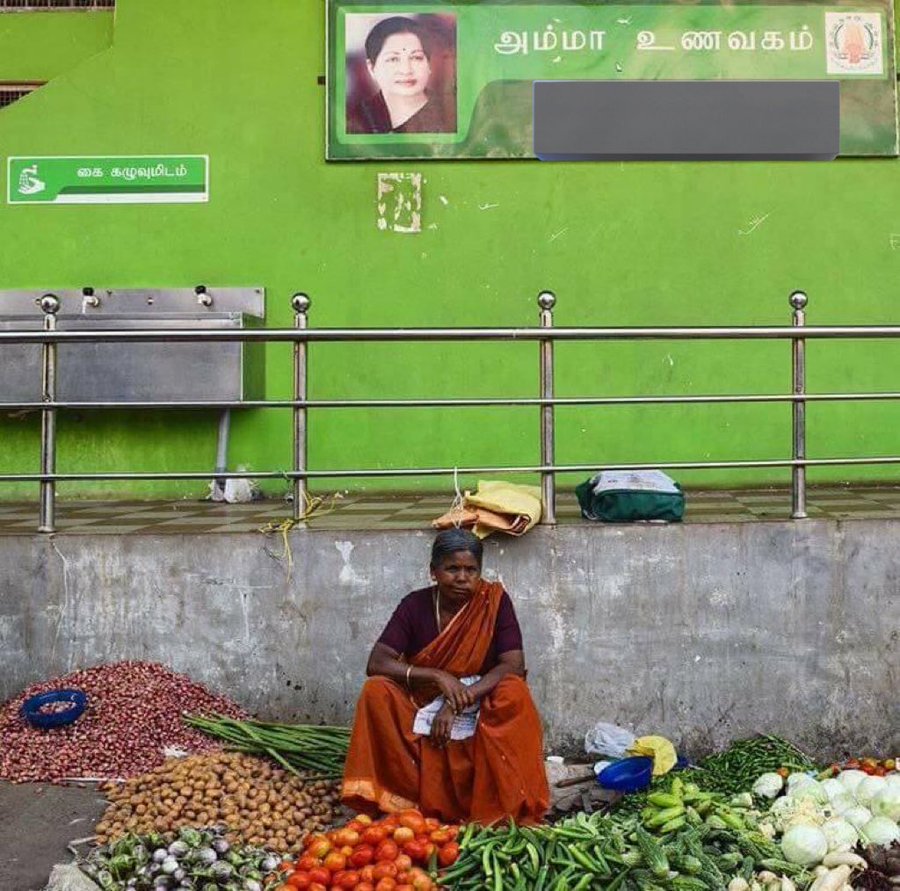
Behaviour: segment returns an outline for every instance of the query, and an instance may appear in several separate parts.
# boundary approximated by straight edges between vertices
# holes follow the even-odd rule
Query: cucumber
[[[681,804],[657,811],[656,815],[649,820],[645,821],[645,825],[649,828],[657,828],[680,816],[685,813],[684,805]]]
[[[682,828],[686,825],[687,820],[686,816],[682,815],[669,821],[659,828],[660,833],[663,834],[674,832]]]
[[[652,804],[660,808],[676,807],[683,804],[681,797],[672,793],[660,792],[656,792],[648,795],[647,800]]]

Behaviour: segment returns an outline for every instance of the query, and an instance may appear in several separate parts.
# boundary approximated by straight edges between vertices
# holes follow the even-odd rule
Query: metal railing
[[[806,393],[805,342],[809,339],[894,339],[900,337],[900,326],[806,326],[806,294],[797,290],[790,295],[792,326],[713,327],[563,328],[553,327],[554,293],[544,290],[538,297],[540,312],[538,328],[309,329],[308,321],[311,302],[306,294],[293,295],[294,328],[224,330],[154,329],[60,331],[55,327],[60,301],[50,293],[39,300],[44,316],[43,331],[0,331],[0,342],[42,345],[42,389],[41,402],[0,403],[5,411],[41,411],[40,473],[0,474],[0,482],[38,482],[40,486],[40,532],[55,532],[56,483],[74,481],[159,480],[206,480],[209,472],[159,472],[56,473],[56,416],[58,410],[288,408],[293,412],[292,470],[288,471],[216,472],[216,479],[286,479],[292,481],[294,519],[301,520],[308,501],[308,481],[326,478],[400,478],[495,473],[540,473],[544,512],[541,523],[556,522],[556,473],[595,471],[600,465],[606,470],[682,470],[790,468],[792,472],[792,518],[806,518],[806,469],[810,467],[900,464],[900,456],[807,458],[805,405],[810,402],[887,401],[900,399],[900,392]],[[58,343],[234,341],[291,342],[293,346],[293,399],[177,402],[78,402],[57,400],[57,347]],[[308,411],[315,409],[368,408],[451,408],[529,405],[540,409],[540,463],[520,466],[308,469]],[[792,455],[782,459],[713,461],[681,461],[646,464],[557,464],[555,453],[555,406],[718,404],[728,403],[792,403]],[[534,341],[539,344],[540,396],[511,398],[346,399],[308,399],[308,353],[310,344],[336,342],[462,342],[466,341]],[[556,397],[554,390],[554,344],[558,341],[743,340],[787,340],[792,342],[792,386],[790,394],[617,396]]]
[[[58,11],[87,10],[106,10],[115,8],[115,0],[0,0],[0,13],[9,12]]]

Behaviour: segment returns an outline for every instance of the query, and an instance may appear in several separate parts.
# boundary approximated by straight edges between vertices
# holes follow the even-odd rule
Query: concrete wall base
[[[898,591],[900,524],[880,520],[811,521],[671,526],[567,526],[535,530],[522,539],[488,540],[484,574],[501,578],[514,599],[525,634],[530,683],[545,721],[550,748],[578,747],[585,731],[599,719],[669,736],[694,754],[759,731],[781,734],[827,758],[846,752],[892,754],[900,751],[900,606]],[[158,660],[207,684],[263,716],[308,722],[350,722],[370,647],[400,596],[427,583],[428,532],[334,532],[296,531],[290,538],[293,569],[280,554],[280,543],[257,534],[189,535],[12,536],[0,538],[0,700],[16,695],[27,684],[102,662],[125,659]]]

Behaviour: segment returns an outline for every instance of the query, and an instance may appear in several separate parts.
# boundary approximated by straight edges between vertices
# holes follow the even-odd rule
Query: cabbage
[[[822,830],[808,825],[796,825],[789,829],[784,835],[781,842],[781,848],[786,860],[804,866],[811,866],[819,863],[828,852],[828,839]]]
[[[809,774],[801,772],[792,772],[787,778],[786,784],[788,792],[792,792],[798,787],[814,781],[813,778]]]
[[[797,812],[786,819],[782,821],[783,832],[795,826],[807,826],[815,828],[820,828],[824,821],[824,818],[820,817],[813,813],[805,812]]]
[[[840,814],[842,818],[854,826],[858,830],[872,819],[872,813],[865,807],[861,805],[857,805]]]
[[[895,822],[900,821],[900,783],[885,783],[884,787],[874,795],[871,801],[871,810],[875,816],[879,816],[886,817]]]
[[[764,773],[757,779],[752,788],[753,793],[758,796],[772,799],[776,798],[782,789],[784,784],[783,778],[778,773]]]
[[[839,795],[846,794],[848,789],[839,781],[833,778],[830,778],[823,781],[821,784],[829,799],[833,799]]]
[[[882,790],[886,785],[886,781],[883,777],[875,776],[867,776],[859,785],[856,790],[856,796],[859,803],[868,806],[876,794]]]
[[[798,799],[789,794],[775,800],[768,812],[778,830],[784,832],[793,826],[802,824],[817,827],[825,822],[826,815],[819,804],[811,798]]]
[[[775,800],[769,810],[769,813],[777,817],[787,816],[795,807],[795,801],[789,796],[785,796]]]
[[[828,841],[829,852],[836,851],[851,851],[858,842],[858,833],[853,825],[840,817],[835,817],[826,821],[821,828]]]
[[[840,773],[837,778],[847,789],[851,793],[855,794],[857,788],[862,780],[866,779],[868,775],[864,772],[860,770],[845,770]]]
[[[791,797],[798,801],[806,800],[810,800],[818,804],[827,804],[829,799],[825,790],[821,784],[809,778],[808,782],[796,784],[794,788],[790,793]]]
[[[864,825],[860,831],[862,837],[869,842],[875,845],[888,846],[900,838],[900,828],[897,823],[885,817],[875,817]]]
[[[837,815],[842,815],[847,811],[859,805],[854,796],[847,791],[843,791],[832,798],[830,804],[831,810]]]

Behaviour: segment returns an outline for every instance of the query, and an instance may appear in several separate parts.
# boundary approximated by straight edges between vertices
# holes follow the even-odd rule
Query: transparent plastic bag
[[[47,885],[45,891],[100,891],[100,887],[81,872],[79,868],[73,864],[59,864],[54,866]]]
[[[598,722],[585,736],[585,751],[590,754],[598,754],[620,759],[625,756],[628,749],[632,746],[636,739],[635,734],[624,728],[606,722]]]

